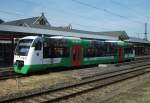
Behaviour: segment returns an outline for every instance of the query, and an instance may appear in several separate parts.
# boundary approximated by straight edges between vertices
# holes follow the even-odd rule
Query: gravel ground
[[[99,75],[110,72],[118,70],[121,70],[125,68],[123,68],[114,66],[114,64],[99,64],[98,66],[94,67],[89,67],[85,69],[84,68],[82,69],[75,69],[70,71],[66,71],[65,73],[66,75],[75,79],[81,80],[89,78],[94,76]]]
[[[68,82],[74,79],[70,78],[67,77],[67,76],[60,72],[53,72],[55,73],[51,73],[39,75],[35,75],[27,77],[19,78],[20,79],[15,79],[1,80],[0,83],[0,96],[2,95],[6,95],[8,94],[17,92],[22,91],[29,90],[34,88],[38,88],[46,85],[47,86],[51,86],[59,83]]]
[[[129,91],[127,91],[118,95],[119,96],[115,96],[111,99],[105,102],[110,103],[150,103],[150,82],[146,82],[148,83],[145,83],[137,87],[136,87],[133,89]]]
[[[85,77],[91,75],[95,75],[97,73],[105,71],[105,73],[108,69],[105,68],[107,67],[101,68],[94,68],[80,69],[76,69],[64,71],[56,72],[51,72],[47,74],[31,75],[33,76],[26,77],[15,79],[1,80],[0,83],[1,88],[0,89],[0,96],[2,95],[6,95],[12,93],[18,92],[21,91],[30,90],[32,89],[41,87],[47,85],[45,86],[50,86],[55,85],[61,83],[68,82],[74,80],[78,80],[79,78],[77,77],[83,78],[81,77]],[[111,69],[109,65],[109,70]]]
[[[0,83],[1,88],[0,89],[0,96],[18,92],[21,91],[29,90],[45,86],[51,86],[57,84],[66,82],[73,81],[77,80],[77,78],[75,78],[71,75],[70,76],[71,72],[72,72],[72,74],[75,73],[75,75],[79,74],[84,74],[88,73],[92,72],[92,71],[91,67],[90,69],[81,69],[73,70],[58,72],[52,72],[47,74],[35,75],[27,77],[16,79],[1,80]],[[141,82],[145,82],[143,81],[149,80],[150,76],[150,74],[144,76],[138,77],[134,80],[135,79],[127,81],[120,84],[120,83],[111,86],[105,87],[99,90],[92,91],[87,94],[82,94],[82,96],[76,96],[75,98],[71,98],[67,100],[61,102],[66,103],[84,103],[82,102],[89,103],[100,103],[98,102],[104,99],[105,101],[106,96],[110,94],[113,94],[109,96],[113,96],[117,94],[118,94],[118,90],[120,92],[127,90],[132,87],[132,85],[134,86],[140,83]],[[93,73],[91,74],[95,74],[96,69],[93,69]],[[84,73],[84,71],[88,71],[86,72]],[[69,75],[66,74],[70,73]],[[98,69],[101,70],[103,69]],[[81,73],[79,72],[82,71]],[[138,83],[137,81],[138,78]],[[106,69],[105,67],[104,69]],[[86,74],[88,75],[90,74]],[[147,79],[144,79],[145,78]],[[131,85],[128,85],[129,84]]]
[[[145,93],[149,95],[149,96],[150,97],[150,73],[145,75],[137,77],[136,77],[132,79],[124,81],[104,87],[103,88],[94,90],[87,93],[84,93],[80,95],[78,95],[74,97],[66,99],[67,100],[60,101],[57,103],[150,103],[150,102],[138,102],[128,101],[129,100],[125,98],[123,101],[122,98],[120,94],[121,93],[128,93],[124,95],[127,96],[125,97],[131,98],[135,96],[135,99],[139,99],[137,98],[141,97],[139,100],[143,100],[143,98],[140,93],[141,93],[141,91],[138,93],[134,95],[134,92],[130,97],[130,91],[135,91],[134,87],[141,87],[141,84],[144,84],[142,85],[143,87],[146,83],[147,92],[143,92]],[[148,99],[148,97],[147,96],[144,98]],[[115,96],[118,95],[120,96]],[[150,98],[149,97],[149,100],[150,100]],[[126,101],[124,101],[125,99]],[[137,96],[139,97],[136,97]],[[111,98],[113,99],[110,99]]]

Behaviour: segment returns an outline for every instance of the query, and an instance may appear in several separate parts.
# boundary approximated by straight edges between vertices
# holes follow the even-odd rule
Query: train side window
[[[126,54],[131,54],[132,52],[132,48],[125,48],[124,50]]]
[[[68,57],[69,55],[69,53],[68,48],[64,47],[44,47],[43,50],[43,57],[46,58],[53,58],[64,57]]]
[[[43,50],[43,58],[51,58],[52,54],[52,51],[50,47],[44,47]]]
[[[69,56],[68,49],[65,47],[57,47],[53,48],[53,54],[54,52],[53,58],[62,57],[68,57]]]
[[[37,41],[35,44],[35,50],[41,50],[42,46],[42,45],[41,41]]]
[[[110,43],[103,43],[99,44],[99,47],[87,48],[84,49],[84,57],[98,57],[109,56],[113,56],[115,51],[115,45]]]
[[[98,49],[92,48],[87,48],[85,49],[84,50],[84,57],[94,57],[98,56],[98,52],[99,54]]]
[[[32,47],[35,47],[35,50],[41,50],[42,46],[42,42],[39,40],[35,40],[33,43]]]

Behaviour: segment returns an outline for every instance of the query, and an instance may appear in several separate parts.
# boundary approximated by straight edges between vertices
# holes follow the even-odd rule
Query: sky
[[[40,16],[43,11],[45,15],[49,22],[52,26],[66,26],[70,24],[71,24],[73,29],[78,29],[83,30],[100,32],[105,31],[116,31],[125,30],[129,36],[141,38],[144,38],[144,24],[147,23],[148,25],[148,33],[150,32],[150,26],[149,28],[150,18],[150,1],[148,0],[0,0],[0,19],[2,19],[5,21],[10,21],[20,19],[28,18],[33,17]],[[148,39],[150,40],[150,34],[148,34]]]

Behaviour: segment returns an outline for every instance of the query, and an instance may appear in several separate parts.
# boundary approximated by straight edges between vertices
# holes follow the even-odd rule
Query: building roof
[[[134,37],[130,37],[128,38],[130,39],[126,40],[125,41],[133,43],[141,43],[150,44],[150,41],[139,38]]]
[[[41,16],[29,18],[23,19],[12,21],[1,23],[4,25],[21,26],[28,27],[39,28],[48,29],[52,26],[50,24],[44,15],[43,13]]]
[[[126,32],[124,31],[113,31],[99,32],[88,31],[82,30],[73,29],[68,26],[69,27],[65,26],[67,27],[54,27],[52,26],[48,29],[52,30],[63,31],[68,32],[72,32],[86,34],[91,34],[104,35],[110,36],[118,38],[118,40],[124,40],[129,39],[129,38]]]
[[[29,27],[17,26],[5,25],[1,25],[0,23],[0,32],[7,32],[7,34],[8,36],[11,32],[12,34],[16,33],[20,33],[20,35],[24,33],[27,34],[33,34],[31,35],[35,34],[35,35],[39,34],[43,35],[41,34],[53,36],[55,35],[64,36],[76,37],[83,38],[92,39],[96,39],[111,40],[118,40],[118,37],[115,37],[107,35],[101,33],[93,32],[89,32],[85,33],[72,31],[62,31],[58,30],[46,29],[33,28]],[[9,31],[9,34],[8,33]]]
[[[0,20],[0,24],[4,22],[1,18]]]
[[[110,36],[114,36],[119,38],[119,40],[124,40],[129,39],[129,38],[126,32],[124,31],[108,31],[104,32],[99,32]]]
[[[105,36],[113,38],[117,38],[117,40],[125,40],[129,38],[126,32],[124,31],[114,31],[98,32],[88,31],[82,30],[72,29],[72,27],[70,23],[68,26],[64,26],[56,27],[50,25],[50,24],[44,15],[44,13],[42,13],[42,15],[38,17],[34,17],[30,18],[17,20],[8,22],[1,23],[4,25],[8,25],[7,26],[9,25],[14,31],[13,27],[14,29],[14,25],[16,29],[16,26],[21,27],[26,27],[30,28],[28,27],[35,29],[33,28],[38,28],[38,31],[41,29],[43,29],[55,31],[68,33],[72,33],[81,34],[83,37],[88,34],[92,36],[92,35],[96,35]],[[23,32],[19,30],[21,30],[25,31],[22,28],[18,30],[20,31],[18,32]],[[40,34],[41,32],[37,32]],[[77,35],[75,36],[79,36],[81,35]],[[24,28],[25,30],[27,29],[25,28]],[[28,33],[28,31],[25,32]],[[44,34],[43,32],[42,34]]]

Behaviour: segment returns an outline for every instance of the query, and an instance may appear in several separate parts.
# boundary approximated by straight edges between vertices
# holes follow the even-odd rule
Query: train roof
[[[105,41],[108,42],[117,43],[118,46],[133,46],[133,43],[128,42],[124,41]]]
[[[53,36],[49,38],[58,39],[78,39],[79,40],[81,38],[75,37],[71,37],[59,36]]]
[[[112,42],[121,43],[125,43],[122,41],[111,41],[107,40],[109,41],[106,40],[105,42]]]
[[[26,36],[22,38],[20,39],[35,39],[39,37],[40,36]]]

